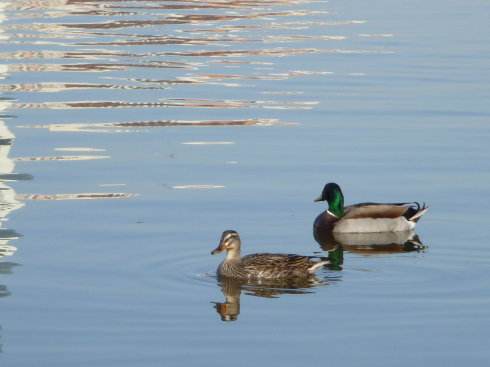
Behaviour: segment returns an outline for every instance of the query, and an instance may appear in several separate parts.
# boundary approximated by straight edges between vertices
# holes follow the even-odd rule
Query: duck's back
[[[264,253],[260,254],[253,254],[245,256],[242,258],[239,265],[243,273],[247,274],[247,277],[272,279],[292,277],[305,277],[311,275],[309,270],[315,263],[308,256],[304,256],[287,254],[279,254]]]
[[[397,218],[403,216],[411,207],[411,203],[376,203],[371,202],[367,203],[361,203],[348,206],[344,208],[344,214],[341,219],[350,219],[371,218],[375,219],[382,218]]]

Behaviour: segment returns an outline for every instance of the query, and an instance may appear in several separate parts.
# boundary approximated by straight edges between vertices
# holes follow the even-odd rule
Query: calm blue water
[[[483,1],[368,2],[356,1],[131,1],[2,0],[0,7],[0,335],[2,365],[182,366],[335,364],[343,366],[484,365],[488,363],[490,287],[489,217],[490,171],[489,154],[490,4]],[[425,200],[431,209],[417,225],[417,236],[426,247],[424,251],[404,251],[402,244],[380,251],[344,246],[343,266],[320,271],[315,287],[286,290],[244,288],[219,284],[213,274],[221,258],[209,255],[225,228],[240,231],[245,252],[327,253],[312,239],[312,221],[325,206],[312,202],[328,180],[340,183],[348,202]]]

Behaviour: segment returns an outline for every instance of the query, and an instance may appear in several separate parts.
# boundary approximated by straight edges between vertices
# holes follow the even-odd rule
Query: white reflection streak
[[[102,133],[118,133],[135,131],[135,129],[143,129],[159,127],[177,126],[181,127],[190,126],[242,126],[269,126],[281,124],[288,125],[293,123],[285,123],[275,119],[251,119],[247,120],[173,120],[151,121],[140,121],[124,123],[125,122],[115,123],[80,123],[58,124],[36,125],[18,125],[17,128],[26,128],[47,129],[52,132],[79,132]]]
[[[80,161],[93,160],[108,159],[111,157],[109,156],[105,156],[99,155],[93,156],[87,155],[83,155],[81,156],[50,156],[28,157],[19,157],[15,158],[14,157],[15,161],[20,161],[24,162],[29,161]]]
[[[232,141],[189,141],[187,142],[183,142],[180,144],[185,145],[232,145],[236,143]]]
[[[127,184],[123,183],[107,183],[103,184],[100,184],[97,186],[102,187],[114,187],[127,186]]]
[[[221,189],[226,187],[223,185],[219,185],[199,184],[191,184],[189,185],[178,185],[172,186],[173,189],[182,190],[189,189],[193,190],[198,190],[217,189]]]
[[[8,157],[11,147],[12,142],[15,137],[6,125],[4,121],[0,117],[0,175],[7,176],[13,172],[15,168],[14,162]],[[16,199],[16,194],[14,190],[4,182],[6,180],[0,180],[0,229],[3,229],[3,225],[8,219],[9,214],[13,211],[22,207],[24,204]],[[0,258],[12,255],[16,252],[16,247],[9,244],[10,240],[18,238],[18,235],[13,231],[3,230],[0,234]],[[2,24],[6,19],[5,10],[9,5],[10,1],[2,1],[0,4],[0,40],[4,41],[9,38],[8,34],[3,30]],[[0,64],[0,80],[5,79],[9,70],[8,65]],[[12,104],[8,101],[0,99],[0,115],[4,111]]]
[[[44,201],[50,201],[73,200],[94,200],[117,199],[127,199],[135,196],[138,194],[128,193],[104,193],[97,192],[93,193],[79,193],[57,194],[21,194],[16,197],[21,200]]]
[[[55,151],[74,152],[103,152],[107,150],[105,149],[98,148],[84,147],[57,147],[59,148],[54,148]]]

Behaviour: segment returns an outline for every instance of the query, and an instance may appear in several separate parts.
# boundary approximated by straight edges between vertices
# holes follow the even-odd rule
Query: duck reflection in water
[[[264,280],[260,281],[254,280],[246,280],[223,277],[218,277],[218,282],[225,298],[224,302],[213,302],[214,307],[220,316],[222,321],[236,321],[240,312],[240,298],[242,291],[247,295],[269,298],[277,298],[285,294],[306,294],[313,293],[312,287],[328,284],[327,280],[313,276],[306,278],[289,278],[277,280]]]
[[[338,233],[314,226],[313,233],[315,239],[324,251],[331,251],[339,247],[346,251],[365,255],[388,254],[417,251],[421,251],[426,249],[419,237],[414,231],[391,232],[369,233]]]

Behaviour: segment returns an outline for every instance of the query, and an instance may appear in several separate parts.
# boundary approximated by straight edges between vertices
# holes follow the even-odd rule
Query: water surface
[[[488,358],[490,284],[488,279],[490,234],[488,230],[489,160],[489,4],[479,1],[417,1],[404,4],[331,1],[129,1],[3,0],[0,5],[0,266],[0,361],[9,366],[51,365],[138,366],[176,365],[199,366],[264,364],[290,366],[302,364],[371,365],[486,365]],[[361,201],[426,201],[431,209],[408,238],[375,238],[376,247],[367,248],[365,239],[346,239],[341,253],[332,239],[316,244],[311,224],[324,205],[312,203],[328,180],[341,184],[348,204]],[[238,286],[219,282],[213,275],[220,258],[209,255],[224,229],[237,229],[243,240],[244,252],[284,252],[335,256],[337,264],[318,273],[318,283],[268,287]]]

